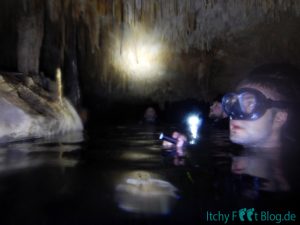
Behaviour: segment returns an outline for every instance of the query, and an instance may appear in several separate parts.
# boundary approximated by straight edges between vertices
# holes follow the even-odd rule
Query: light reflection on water
[[[119,207],[124,210],[130,212],[148,214],[168,214],[170,211],[177,197],[177,188],[170,183],[166,181],[161,179],[157,174],[150,173],[145,171],[136,171],[125,174],[121,180],[116,186],[116,200]]]
[[[81,150],[81,144],[84,140],[83,133],[79,132],[75,132],[73,133],[69,133],[64,135],[60,135],[46,138],[33,139],[29,141],[20,141],[5,143],[0,144],[0,172],[12,172],[17,169],[23,169],[35,167],[47,164],[57,165],[65,167],[75,166],[78,162],[79,158],[75,158],[69,153],[73,153]]]

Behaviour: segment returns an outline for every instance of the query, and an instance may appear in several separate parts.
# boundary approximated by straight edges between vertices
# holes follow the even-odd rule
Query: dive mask
[[[281,101],[275,101],[268,98],[261,92],[255,89],[251,88],[241,88],[238,92],[234,93],[229,93],[225,95],[222,99],[222,103],[223,109],[228,116],[232,119],[239,120],[256,120],[263,116],[268,109],[273,107],[278,108],[287,108],[287,102]]]

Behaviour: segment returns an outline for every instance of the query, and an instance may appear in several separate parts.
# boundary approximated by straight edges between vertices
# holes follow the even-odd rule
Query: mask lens
[[[241,110],[244,114],[248,114],[248,115],[254,112],[257,104],[257,100],[255,95],[252,93],[246,92],[239,95],[239,101],[241,109]]]
[[[237,95],[236,95],[232,93],[231,95],[231,93],[226,95],[225,95],[222,100],[222,104],[225,112],[229,115],[230,115],[233,110],[234,107],[237,103],[238,105],[238,100]]]
[[[229,116],[233,119],[248,120],[255,120],[259,118],[260,116],[264,114],[266,108],[264,106],[263,102],[265,101],[265,97],[261,94],[256,91],[250,91],[242,89],[239,93],[230,93],[224,96],[222,101],[222,105],[224,110],[228,116]]]

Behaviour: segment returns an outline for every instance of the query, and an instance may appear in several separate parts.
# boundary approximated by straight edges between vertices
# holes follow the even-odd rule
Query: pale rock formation
[[[76,111],[66,98],[62,97],[62,100],[60,101],[55,88],[55,83],[45,78],[35,77],[34,79],[28,76],[12,74],[8,75],[0,75],[0,143],[5,142],[23,139],[44,137],[58,134],[62,134],[73,131],[83,131],[83,125]],[[41,85],[43,80],[46,80],[49,88],[53,90],[48,91]]]

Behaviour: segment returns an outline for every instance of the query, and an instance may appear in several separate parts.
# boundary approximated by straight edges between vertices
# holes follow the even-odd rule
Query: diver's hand
[[[176,146],[177,148],[181,148],[185,145],[187,141],[187,137],[185,135],[175,131],[175,132],[172,133],[172,138],[176,139],[177,140],[176,144],[171,143],[166,141],[163,141],[162,145],[165,147],[172,147]]]

